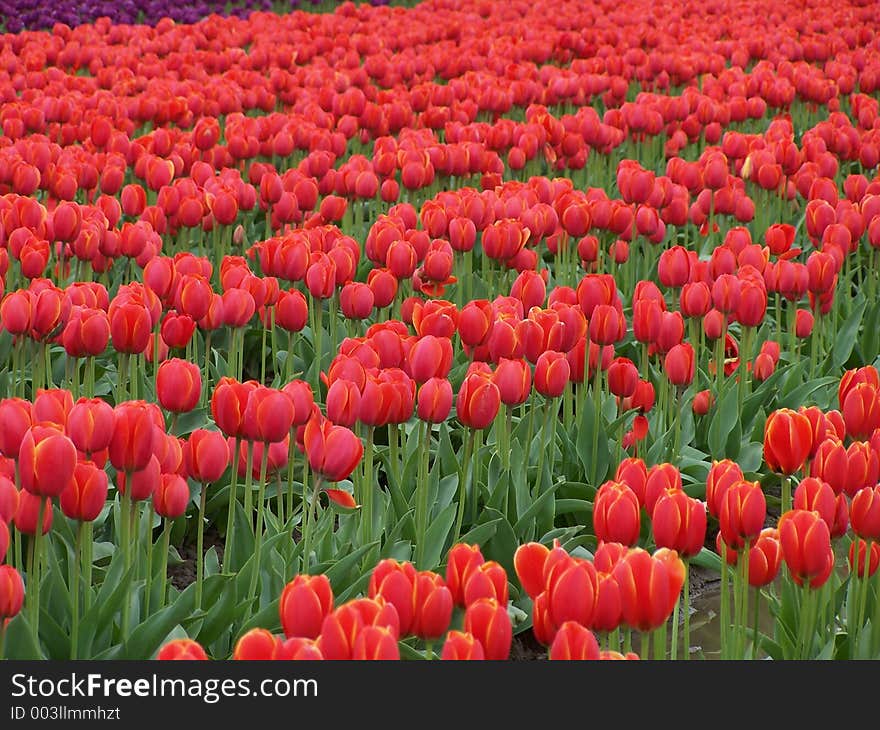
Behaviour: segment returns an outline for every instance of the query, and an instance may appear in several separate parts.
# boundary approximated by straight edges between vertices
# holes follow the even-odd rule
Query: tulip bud
[[[279,611],[284,632],[287,637],[303,637],[314,639],[319,636],[324,618],[333,610],[333,593],[328,579],[323,575],[314,576],[298,575],[283,589],[279,603]]]
[[[850,507],[850,519],[854,533],[861,538],[868,540],[880,540],[880,485],[872,488],[864,488],[858,491],[853,498]]]
[[[481,643],[470,634],[458,631],[450,631],[447,635],[442,651],[441,656],[441,660],[485,660],[485,653]]]
[[[706,534],[706,504],[689,496],[682,491],[673,490],[660,495],[656,503],[652,515],[652,527],[655,544],[659,547],[663,547],[677,551],[684,558],[696,556],[702,549]]]
[[[43,426],[34,426],[24,434],[19,453],[19,471],[22,488],[36,496],[57,497],[64,491],[72,480],[77,460],[76,448],[71,440],[55,427]]]
[[[811,588],[821,587],[829,578],[833,568],[834,561],[829,528],[817,513],[803,510],[792,510],[782,515],[779,521],[779,535],[783,558],[794,580],[799,586],[808,581]]]
[[[92,461],[80,461],[76,465],[72,479],[60,496],[60,507],[67,518],[87,522],[93,521],[98,517],[106,502],[108,491],[108,478],[106,472],[96,466]]]
[[[476,569],[486,561],[480,551],[479,546],[459,543],[450,548],[447,557],[447,566],[445,575],[446,583],[451,592],[455,605],[465,607],[465,587],[472,571]]]
[[[484,648],[486,659],[491,660],[506,660],[509,656],[512,638],[512,628],[509,616],[506,608],[493,599],[484,598],[478,600],[466,608],[464,619],[464,630],[476,638]]]
[[[600,656],[599,644],[592,632],[583,626],[573,621],[567,621],[559,627],[550,649],[550,660],[598,660]]]
[[[197,364],[176,358],[162,362],[158,369],[156,384],[156,391],[159,402],[165,410],[175,413],[186,413],[194,409],[201,396],[202,382],[201,371]]]
[[[640,530],[640,508],[637,496],[627,485],[617,482],[606,482],[598,489],[594,502],[593,517],[594,531],[598,540],[605,542],[617,542],[627,545],[634,545],[638,542]]]
[[[801,470],[812,449],[813,429],[807,417],[789,409],[781,409],[771,413],[766,422],[764,433],[764,456],[769,468],[775,472],[789,475]]]
[[[191,639],[177,639],[168,642],[161,647],[156,657],[157,660],[208,660],[208,657],[203,648],[199,643]]]
[[[254,628],[243,635],[236,644],[232,656],[232,660],[253,660],[262,661],[275,659],[280,644],[279,639],[266,629]]]
[[[4,622],[8,619],[15,617],[21,610],[24,600],[25,591],[22,579],[17,570],[9,565],[0,565],[0,622]]]
[[[722,538],[729,548],[737,551],[757,537],[763,527],[766,516],[766,500],[758,482],[739,481],[730,486],[724,494],[719,516]]]
[[[190,497],[189,488],[185,480],[177,474],[163,474],[159,483],[153,495],[153,502],[156,513],[167,519],[176,519],[185,513]]]
[[[473,373],[464,378],[456,399],[457,415],[462,424],[469,428],[478,430],[485,429],[494,421],[500,407],[500,393],[497,386],[492,382],[491,378],[477,373]]]
[[[552,351],[546,351],[539,356],[536,366],[534,382],[536,390],[547,398],[555,398],[561,396],[569,380],[570,372],[570,366],[564,354]]]
[[[500,564],[494,561],[483,562],[469,573],[464,587],[464,602],[466,606],[482,598],[495,598],[501,605],[506,606],[508,602],[508,585],[506,571]]]
[[[188,474],[195,480],[204,484],[213,483],[219,480],[229,465],[229,451],[225,440],[220,432],[203,429],[196,429],[190,435],[184,446],[183,454]]]

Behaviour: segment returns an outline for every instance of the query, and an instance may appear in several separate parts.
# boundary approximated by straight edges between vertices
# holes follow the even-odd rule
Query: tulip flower
[[[764,458],[771,470],[783,474],[783,510],[787,510],[791,503],[789,476],[802,468],[812,449],[813,429],[807,417],[789,409],[781,409],[771,413],[766,422],[764,432]]]
[[[640,509],[637,496],[627,485],[617,482],[606,482],[598,489],[594,502],[593,515],[594,531],[598,540],[608,542],[617,542],[627,545],[634,545],[638,542],[640,530]]]
[[[208,657],[203,647],[197,642],[191,639],[177,639],[168,642],[161,647],[156,657],[157,660],[208,660]]]
[[[485,660],[485,653],[481,643],[475,638],[471,634],[459,631],[450,631],[447,635],[443,647],[441,655],[441,660]]]
[[[591,631],[583,626],[573,621],[567,621],[560,626],[550,648],[549,656],[551,660],[598,660],[600,656],[599,644]]]
[[[324,618],[333,610],[333,593],[329,582],[325,575],[313,576],[297,575],[292,582],[287,584],[282,592],[279,605],[279,611],[284,632],[288,638],[299,637],[314,639],[320,635],[321,628]]]
[[[483,646],[486,659],[491,660],[503,660],[509,657],[512,635],[512,628],[506,607],[499,604],[496,600],[488,598],[478,600],[466,608],[464,619],[464,630],[475,638]]]

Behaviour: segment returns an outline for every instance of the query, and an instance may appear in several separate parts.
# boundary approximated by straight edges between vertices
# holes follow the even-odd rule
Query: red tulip
[[[155,423],[150,406],[145,401],[131,401],[118,404],[115,409],[115,426],[109,445],[109,457],[112,464],[118,471],[133,472],[142,470],[148,465],[153,454],[153,431]]]
[[[443,647],[441,655],[441,660],[485,660],[485,653],[481,643],[470,634],[458,631],[450,631],[447,635]]]
[[[599,644],[592,632],[583,626],[573,621],[567,621],[559,627],[550,649],[550,660],[598,660],[600,655]]]
[[[671,574],[666,562],[651,556],[648,552],[638,548],[630,551],[615,565],[613,573],[620,590],[623,620],[630,628],[641,631],[649,631],[657,628],[666,622],[678,597],[678,591],[673,591],[675,584],[675,575]]]
[[[13,521],[16,528],[19,532],[29,535],[35,535],[41,506],[41,498],[37,497],[26,491],[18,492],[17,509]],[[41,527],[43,535],[47,534],[51,528],[53,519],[53,513],[51,499],[46,497],[43,502],[43,521]]]
[[[561,396],[569,380],[570,370],[569,364],[564,354],[552,351],[546,351],[539,356],[536,366],[534,381],[535,389],[547,398],[555,398]]]
[[[17,570],[9,565],[0,565],[0,620],[5,621],[16,616],[21,610],[24,600],[25,591],[22,579]]]
[[[842,411],[847,433],[852,439],[867,439],[880,425],[880,390],[869,383],[858,383],[848,389],[842,407]]]
[[[799,471],[806,461],[812,448],[813,429],[810,422],[806,416],[789,409],[781,409],[771,413],[766,422],[764,432],[764,458],[771,470],[788,475]]]
[[[665,356],[664,365],[664,370],[669,380],[673,385],[681,387],[686,387],[692,382],[695,371],[695,356],[693,348],[689,343],[674,345]]]
[[[73,478],[77,459],[76,448],[71,440],[55,427],[38,425],[28,430],[23,437],[19,453],[19,473],[22,488],[34,495],[52,498],[59,496],[68,486]]]
[[[547,576],[550,616],[554,625],[560,626],[567,621],[575,621],[585,626],[589,626],[595,613],[598,585],[597,573],[592,563],[585,561],[571,561],[563,564],[555,576]]]
[[[854,533],[861,538],[869,540],[880,540],[880,485],[872,488],[865,488],[858,491],[853,498],[850,507],[850,519]]]
[[[627,545],[634,545],[638,542],[640,530],[640,506],[636,494],[625,484],[609,481],[602,485],[595,496],[593,514],[594,531],[598,540],[606,542],[617,542]]]
[[[156,657],[157,660],[208,660],[208,657],[203,648],[199,643],[191,639],[177,639],[168,642],[161,647]]]
[[[7,398],[0,401],[0,452],[7,457],[17,459],[23,438],[32,425],[32,404],[20,398]]]
[[[652,516],[657,500],[668,491],[682,491],[682,481],[681,472],[673,465],[669,463],[654,465],[648,472],[645,487],[645,501],[644,505],[649,516]]]
[[[303,637],[314,639],[319,636],[324,619],[333,609],[333,593],[328,579],[323,575],[313,576],[299,575],[286,585],[281,594],[279,605],[279,611],[284,632],[287,637]]]
[[[323,660],[323,656],[316,641],[300,637],[293,637],[281,642],[276,652],[276,659],[281,660],[292,660],[305,661]]]
[[[873,541],[867,541],[858,539],[851,541],[848,556],[848,563],[852,574],[862,577],[864,576],[867,559],[868,576],[871,577],[875,574],[880,563],[880,543]],[[867,549],[870,544],[870,555],[866,558]],[[857,550],[858,556],[855,555]]]
[[[469,572],[464,586],[464,605],[467,606],[482,598],[493,598],[503,605],[507,605],[508,599],[508,585],[506,571],[500,564],[494,561],[489,561],[481,564]]]
[[[509,657],[512,638],[512,627],[506,608],[493,599],[483,598],[473,603],[466,609],[464,619],[464,630],[473,636],[483,646],[486,659],[491,660],[503,660]]]
[[[834,559],[828,526],[817,513],[803,510],[792,510],[782,515],[779,521],[779,534],[783,557],[795,582],[800,586],[807,580],[811,588],[821,587],[828,579],[833,569]]]
[[[758,482],[739,481],[731,485],[725,492],[721,504],[719,516],[722,538],[729,548],[737,551],[757,537],[763,527],[766,516],[766,500]]]
[[[271,660],[275,659],[280,643],[278,638],[266,629],[254,628],[243,635],[236,643],[232,656],[232,660]]]
[[[705,541],[707,520],[706,515],[706,504],[689,496],[682,491],[674,490],[661,494],[656,503],[652,515],[652,527],[655,544],[659,547],[665,547],[676,551],[684,558],[696,556],[701,550]]]
[[[352,648],[351,660],[400,660],[397,638],[389,629],[378,626],[365,626],[358,633]]]
[[[793,502],[794,509],[798,509],[818,512],[821,518],[828,524],[829,530],[833,530],[837,508],[836,496],[829,484],[813,477],[809,477],[802,480],[795,490]]]
[[[220,432],[203,429],[196,429],[190,435],[183,448],[183,455],[187,471],[191,478],[204,484],[213,483],[220,479],[229,464],[229,450],[225,440]]]
[[[163,474],[153,495],[153,503],[156,513],[168,519],[176,519],[185,513],[190,497],[189,487],[184,479],[176,474]]]
[[[315,419],[306,424],[304,435],[305,451],[312,469],[328,481],[340,481],[347,478],[360,462],[363,454],[363,442],[350,430],[341,426],[336,426],[328,421],[320,421]]]
[[[465,427],[476,429],[484,429],[492,423],[497,415],[500,405],[500,391],[489,376],[478,373],[473,373],[465,377],[459,390],[456,401],[457,417]]]
[[[447,566],[445,574],[446,584],[451,592],[455,604],[464,607],[465,603],[464,590],[471,573],[486,561],[485,560],[478,546],[459,543],[450,548],[447,557]]]
[[[440,576],[430,571],[421,571],[416,578],[413,594],[414,613],[411,633],[425,641],[438,639],[446,633],[452,617],[453,605],[452,594]]]
[[[157,398],[164,409],[173,413],[186,413],[194,409],[200,399],[202,386],[201,370],[196,364],[177,358],[173,358],[162,363],[158,369],[156,384]]]
[[[60,506],[65,516],[71,519],[87,522],[95,521],[106,503],[108,492],[108,478],[106,472],[98,468],[92,461],[79,461],[75,467],[73,477],[60,496]]]

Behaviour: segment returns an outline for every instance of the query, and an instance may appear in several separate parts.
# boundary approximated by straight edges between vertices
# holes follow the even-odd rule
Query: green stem
[[[296,444],[296,430],[295,427],[291,429],[288,450],[287,488],[287,513],[289,517],[293,517],[293,487],[295,466]]]
[[[429,456],[428,437],[429,424],[422,421],[419,425],[419,440],[418,444],[419,456],[418,478],[416,487],[417,501],[416,524],[417,522],[416,564],[419,569],[424,570],[429,568],[424,563],[425,537],[427,531],[428,511],[428,460]]]
[[[364,478],[362,483],[363,491],[363,503],[361,517],[361,544],[366,545],[373,541],[373,519],[372,510],[374,493],[377,487],[377,480],[373,472],[374,450],[374,426],[367,426],[367,437],[364,455]]]
[[[81,591],[80,585],[81,575],[81,566],[82,544],[84,528],[84,523],[80,521],[76,534],[74,552],[74,561],[70,572],[71,576],[72,626],[71,624],[71,649],[70,658],[74,660],[78,658],[78,646],[80,615]]]
[[[263,525],[266,476],[268,462],[269,448],[269,443],[264,443],[260,469],[260,479],[257,502],[257,523],[255,535],[256,540],[254,557],[255,563],[254,570],[251,575],[251,581],[248,596],[250,602],[256,597],[256,589],[259,582],[263,536]]]
[[[40,599],[41,579],[42,546],[43,538],[43,526],[45,507],[45,499],[40,495],[40,503],[33,543],[34,554],[33,559],[33,589],[31,593],[33,604],[33,614],[32,618],[34,638],[37,646],[39,646]]]
[[[671,650],[670,659],[673,661],[677,661],[679,621],[681,599],[677,599],[673,610],[672,625]],[[687,575],[687,567],[686,569],[686,577]]]
[[[754,594],[755,598],[753,610],[752,643],[752,659],[758,659],[759,641],[759,627],[760,607],[761,595],[760,588],[754,588]]]
[[[204,554],[203,550],[204,542],[204,529],[207,488],[207,484],[200,484],[199,513],[197,531],[197,582],[195,602],[197,610],[201,609],[202,605],[204,570]],[[152,545],[152,539],[150,539],[150,545]]]
[[[320,474],[316,474],[314,488],[311,501],[306,508],[305,523],[303,535],[303,545],[304,547],[302,556],[303,562],[303,572],[307,573],[308,571],[311,546],[313,523],[317,518],[317,504],[322,483],[322,478]],[[304,491],[306,488],[306,482],[304,479]]]
[[[598,444],[599,431],[602,426],[602,400],[601,396],[602,374],[601,363],[597,362],[593,388],[595,415],[594,427],[592,437],[592,449],[591,453],[592,457],[590,467],[591,483],[594,487],[598,487],[597,480]]]
[[[224,566],[225,572],[230,572],[229,568],[232,566],[232,558],[234,546],[234,531],[235,509],[237,501],[237,476],[240,444],[240,440],[237,436],[234,440],[234,449],[231,462],[231,476],[228,508],[226,538],[226,542],[224,558]]]
[[[749,585],[749,563],[750,551],[749,544],[747,543],[740,556],[740,561],[741,575],[740,582],[741,604],[740,621],[737,628],[739,635],[738,659],[745,659],[746,636],[747,632]]]
[[[459,483],[458,505],[453,544],[457,543],[460,537],[464,515],[466,498],[466,478],[471,467],[471,455],[474,449],[476,434],[476,430],[469,430],[466,441],[464,458],[460,464]]]
[[[162,543],[162,551],[161,564],[162,570],[160,574],[161,583],[161,587],[159,607],[160,610],[165,607],[167,599],[167,572],[168,556],[170,548],[170,540],[171,530],[173,522],[166,518],[163,532]]]
[[[151,499],[147,507],[149,513],[147,531],[147,549],[146,572],[146,580],[145,601],[146,607],[145,613],[148,618],[151,611],[152,578],[153,580],[153,554],[154,550],[153,529],[155,510]]]
[[[782,491],[781,495],[782,499],[782,512],[783,514],[791,510],[792,506],[791,483],[790,475],[782,474]]]
[[[721,575],[720,598],[720,621],[721,651],[721,659],[728,659],[727,637],[729,621],[728,577],[727,564],[727,546],[722,539],[721,548]]]
[[[689,561],[685,560],[685,577],[683,590],[684,612],[684,635],[683,658],[686,661],[690,659],[690,572]]]

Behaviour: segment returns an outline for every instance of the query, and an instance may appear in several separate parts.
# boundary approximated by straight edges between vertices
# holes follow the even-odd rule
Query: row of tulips
[[[690,564],[720,569],[723,656],[872,656],[879,650],[870,567],[880,535],[874,517],[880,455],[879,338],[875,330],[880,211],[877,43],[863,7],[797,8],[780,23],[812,32],[795,43],[775,31],[776,14],[753,2],[721,36],[714,13],[699,10],[686,34],[673,21],[665,38],[634,14],[569,1],[559,8],[577,34],[552,22],[543,5],[443,2],[400,11],[344,4],[333,14],[213,18],[194,25],[123,26],[106,23],[0,37],[0,126],[0,301],[2,516],[10,656],[150,657],[167,638],[187,635],[213,657],[379,657],[428,655],[450,627],[445,590],[464,611],[465,636],[447,635],[452,654],[506,658],[513,632],[528,627],[559,657],[630,651],[632,631],[656,632],[641,654],[690,656]],[[285,612],[311,591],[327,609],[305,636],[286,630]],[[450,566],[468,555],[462,543],[482,545],[473,581],[435,574],[451,544]],[[170,585],[169,569],[193,543],[195,581],[181,591]],[[763,600],[775,611],[777,635],[744,630]],[[849,541],[854,578],[836,576],[832,540]],[[335,593],[341,614],[323,630]],[[523,591],[507,591],[515,563]],[[775,583],[781,553],[790,569]],[[205,550],[206,530],[223,542]],[[271,634],[280,614],[285,639]],[[173,643],[170,654],[197,649]]]
[[[430,571],[417,571],[411,563],[387,559],[380,562],[370,576],[368,597],[354,599],[334,607],[333,590],[325,575],[298,576],[284,588],[278,605],[283,636],[262,628],[253,628],[239,638],[232,656],[233,660],[397,660],[403,658],[434,659],[433,644],[442,639],[441,660],[500,660],[509,658],[513,630],[508,610],[508,579],[504,567],[493,561],[486,561],[478,546],[459,543],[449,550],[445,577]],[[560,660],[637,659],[635,653],[601,649],[594,634],[573,618],[562,623],[554,635],[548,658]],[[204,647],[190,639],[174,639],[159,648],[157,660],[208,660]],[[576,592],[567,596],[570,602],[581,601]],[[423,645],[421,651],[415,648],[416,642]],[[459,624],[463,630],[450,628]]]

